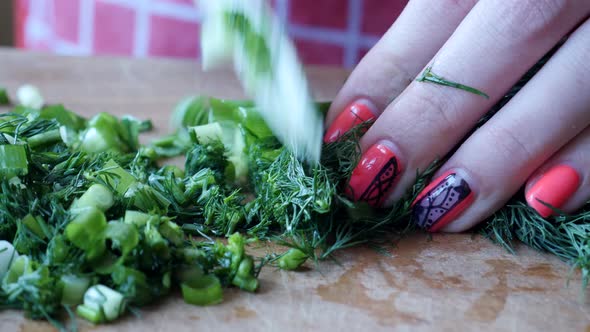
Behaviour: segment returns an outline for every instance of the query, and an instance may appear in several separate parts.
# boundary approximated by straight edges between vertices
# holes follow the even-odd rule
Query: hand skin
[[[361,139],[363,155],[349,182],[351,198],[386,207],[398,199],[416,179],[416,171],[425,169],[437,158],[453,153],[414,203],[414,221],[429,231],[461,232],[470,228],[498,210],[524,185],[526,202],[545,218],[553,214],[546,204],[568,212],[574,211],[590,199],[589,173],[590,167],[590,0],[412,0],[391,28],[357,66],[334,101],[328,114],[325,141],[333,141],[357,123],[371,119],[375,122]],[[472,131],[478,120],[536,63],[566,37],[565,42],[532,79],[498,112],[484,126]],[[445,79],[475,88],[487,94],[488,98],[456,88],[416,81],[426,68]]]

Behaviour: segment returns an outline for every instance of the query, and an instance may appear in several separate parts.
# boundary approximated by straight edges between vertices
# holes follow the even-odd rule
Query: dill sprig
[[[480,233],[514,253],[514,241],[518,240],[534,249],[554,255],[571,264],[573,268],[579,268],[582,273],[582,287],[586,288],[590,279],[590,203],[585,205],[581,210],[574,214],[568,215],[560,213],[553,217],[547,219],[542,217],[521,199],[513,199],[508,205],[497,212],[479,229]]]
[[[432,72],[432,66],[428,66],[423,72],[421,76],[416,79],[419,82],[427,82],[445,86],[451,87],[469,92],[489,99],[489,96],[485,93],[477,89],[463,84],[448,80]]]
[[[5,88],[0,88],[0,106],[6,105],[10,105],[11,103],[11,101]]]

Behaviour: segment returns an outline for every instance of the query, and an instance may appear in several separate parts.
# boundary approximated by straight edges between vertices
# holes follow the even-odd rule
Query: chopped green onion
[[[51,234],[49,234],[49,228],[45,222],[42,218],[38,216],[36,217],[30,214],[26,215],[21,221],[27,228],[29,230],[34,234],[40,238],[44,239],[48,238]]]
[[[87,189],[87,190],[81,197],[74,201],[70,209],[71,211],[76,212],[88,208],[93,207],[98,209],[103,212],[106,212],[109,208],[113,206],[114,202],[114,197],[110,190],[105,186],[101,184],[94,184]]]
[[[85,251],[89,260],[91,260],[99,257],[105,252],[106,248],[103,233],[107,226],[106,218],[103,212],[99,209],[95,207],[89,207],[79,211],[66,227],[65,232],[66,238],[77,247]]]
[[[38,110],[44,105],[44,100],[39,90],[35,86],[27,84],[20,87],[17,91],[17,98],[19,102],[22,106]]]
[[[156,217],[151,215],[147,213],[140,212],[138,211],[128,210],[125,212],[124,221],[125,223],[132,224],[136,226],[137,227],[141,227],[146,225],[151,219],[156,218]]]
[[[190,304],[203,306],[216,304],[221,302],[223,299],[223,292],[220,280],[215,275],[205,275],[193,280],[187,281],[181,283],[181,289],[184,301]]]
[[[175,275],[176,279],[180,281],[181,282],[189,282],[193,280],[196,280],[203,277],[204,275],[203,269],[198,265],[186,265],[188,266],[183,266],[177,269]]]
[[[94,324],[99,324],[105,321],[105,317],[103,312],[92,307],[84,305],[79,305],[76,310],[77,315],[82,318]]]
[[[11,102],[7,92],[6,89],[2,88],[0,88],[0,105],[10,105]]]
[[[287,270],[295,270],[299,268],[308,259],[308,255],[300,250],[295,248],[291,248],[278,259],[278,265],[280,269]]]
[[[184,241],[184,234],[181,228],[175,223],[169,220],[164,220],[159,227],[159,231],[161,235],[173,244],[179,247]]]
[[[63,140],[59,129],[56,129],[45,132],[29,137],[27,140],[28,145],[32,148],[35,148],[40,146],[54,143]]]
[[[28,161],[26,147],[23,145],[0,145],[0,179],[9,179],[15,176],[22,176],[28,174]]]
[[[144,228],[144,232],[145,240],[149,247],[161,256],[166,257],[169,255],[169,250],[167,242],[158,230],[158,224],[154,223],[148,222]]]
[[[243,259],[245,252],[245,240],[243,236],[238,233],[233,233],[228,239],[227,249],[231,254],[231,260],[230,269],[234,274],[237,273],[239,266]]]
[[[236,275],[232,281],[232,284],[242,289],[250,292],[254,292],[258,289],[259,285],[258,279],[254,277],[253,273],[254,263],[252,258],[248,257],[244,257],[240,263]]]
[[[50,105],[43,108],[40,113],[40,118],[49,120],[52,119],[56,120],[60,125],[76,131],[84,129],[86,125],[86,119],[71,111],[66,109],[63,105]]]
[[[47,257],[49,261],[53,264],[57,264],[64,263],[66,260],[70,249],[66,243],[64,235],[57,235],[49,242],[47,250]]]
[[[12,262],[17,258],[18,258],[18,254],[11,243],[4,240],[0,240],[0,279],[3,278],[11,266]]]
[[[77,305],[82,303],[84,295],[90,285],[90,278],[86,277],[82,277],[74,275],[68,274],[70,275],[61,275],[60,282],[62,286],[62,296],[61,303],[65,305]]]
[[[71,148],[76,147],[79,145],[80,141],[80,135],[74,130],[65,126],[60,126],[59,130],[60,136],[61,139],[66,146]]]
[[[205,15],[201,31],[202,62],[205,71],[233,59],[235,70],[248,94],[255,98],[257,109],[275,136],[299,158],[307,160],[314,164],[319,162],[322,146],[323,124],[323,116],[316,108],[310,93],[305,74],[293,44],[284,32],[284,28],[273,13],[265,0],[217,0],[199,2]]]
[[[259,280],[252,276],[245,277],[237,276],[232,280],[232,284],[238,287],[243,290],[250,292],[255,292],[259,287]]]
[[[113,246],[121,251],[122,255],[125,256],[129,254],[132,250],[136,248],[139,243],[139,233],[137,229],[134,225],[129,224],[118,221],[112,221],[107,224],[104,237],[112,242]]]
[[[89,153],[112,152],[116,152],[120,153],[128,151],[129,147],[124,142],[120,134],[121,132],[121,125],[116,117],[107,113],[100,113],[88,121],[88,128],[82,136],[82,139],[80,147],[81,150]]]
[[[205,145],[217,140],[223,141],[223,130],[221,126],[218,122],[210,123],[189,128],[194,131],[200,144]]]
[[[130,173],[124,169],[118,164],[113,160],[111,159],[104,164],[103,168],[107,170],[105,174],[101,174],[100,178],[114,188],[119,195],[124,195],[131,186],[137,182],[136,178]]]
[[[124,294],[129,303],[137,305],[143,305],[149,303],[153,298],[153,294],[157,293],[158,285],[153,285],[149,283],[145,273],[136,269],[118,265],[115,268],[111,275],[113,281],[118,288],[118,290]]]
[[[28,256],[18,256],[13,259],[7,272],[6,272],[2,281],[2,287],[6,292],[6,288],[11,284],[16,283],[21,276],[32,273],[33,271],[33,266],[32,262]]]
[[[77,311],[78,315],[94,323],[98,323],[104,320],[108,321],[112,321],[118,318],[125,310],[125,305],[124,296],[120,293],[106,286],[99,284],[89,288],[84,295],[84,301],[83,305],[79,306]]]
[[[185,127],[202,125],[208,123],[208,114],[206,110],[208,106],[208,100],[204,97],[187,97],[179,102],[176,106],[171,121],[172,129],[180,129]]]

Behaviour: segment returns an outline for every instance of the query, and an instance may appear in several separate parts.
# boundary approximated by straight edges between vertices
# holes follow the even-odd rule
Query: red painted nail
[[[338,138],[356,126],[362,123],[376,118],[375,114],[372,110],[373,106],[370,105],[368,101],[362,100],[351,104],[342,112],[338,116],[326,132],[324,138],[324,143],[330,143],[338,140]]]
[[[577,171],[571,167],[566,165],[559,165],[552,168],[540,177],[538,181],[530,188],[526,191],[526,200],[528,204],[538,212],[541,216],[545,218],[553,214],[553,210],[541,202],[543,202],[550,205],[555,208],[561,208],[577,190],[581,180]]]
[[[417,197],[413,204],[413,220],[419,226],[431,232],[436,232],[454,220],[466,209],[473,203],[475,195],[466,180],[456,171],[448,171],[429,184]]]
[[[363,201],[373,206],[381,206],[393,188],[394,183],[395,183],[402,171],[402,166],[395,153],[383,143],[377,143],[368,149],[363,155],[360,162],[354,170],[350,179],[348,190],[348,194],[354,201]]]

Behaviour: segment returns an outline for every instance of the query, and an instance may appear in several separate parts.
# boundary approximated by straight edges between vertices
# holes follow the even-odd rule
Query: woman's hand
[[[376,121],[361,140],[363,155],[350,180],[349,191],[352,198],[376,205],[386,205],[399,198],[416,179],[416,170],[424,170],[435,160],[457,148],[416,201],[414,207],[414,218],[419,225],[431,231],[463,231],[483,220],[501,207],[526,183],[526,201],[544,217],[553,211],[543,203],[568,211],[575,210],[590,198],[590,44],[590,0],[412,0],[392,27],[359,64],[335,100],[327,117],[328,128],[324,141],[333,141],[356,124],[371,119]],[[461,145],[457,146],[474,128],[481,117],[545,54],[567,35],[568,39],[541,70],[519,91],[517,95],[484,125],[473,132]],[[484,92],[488,97],[445,86],[416,81],[428,67],[437,75]]]

